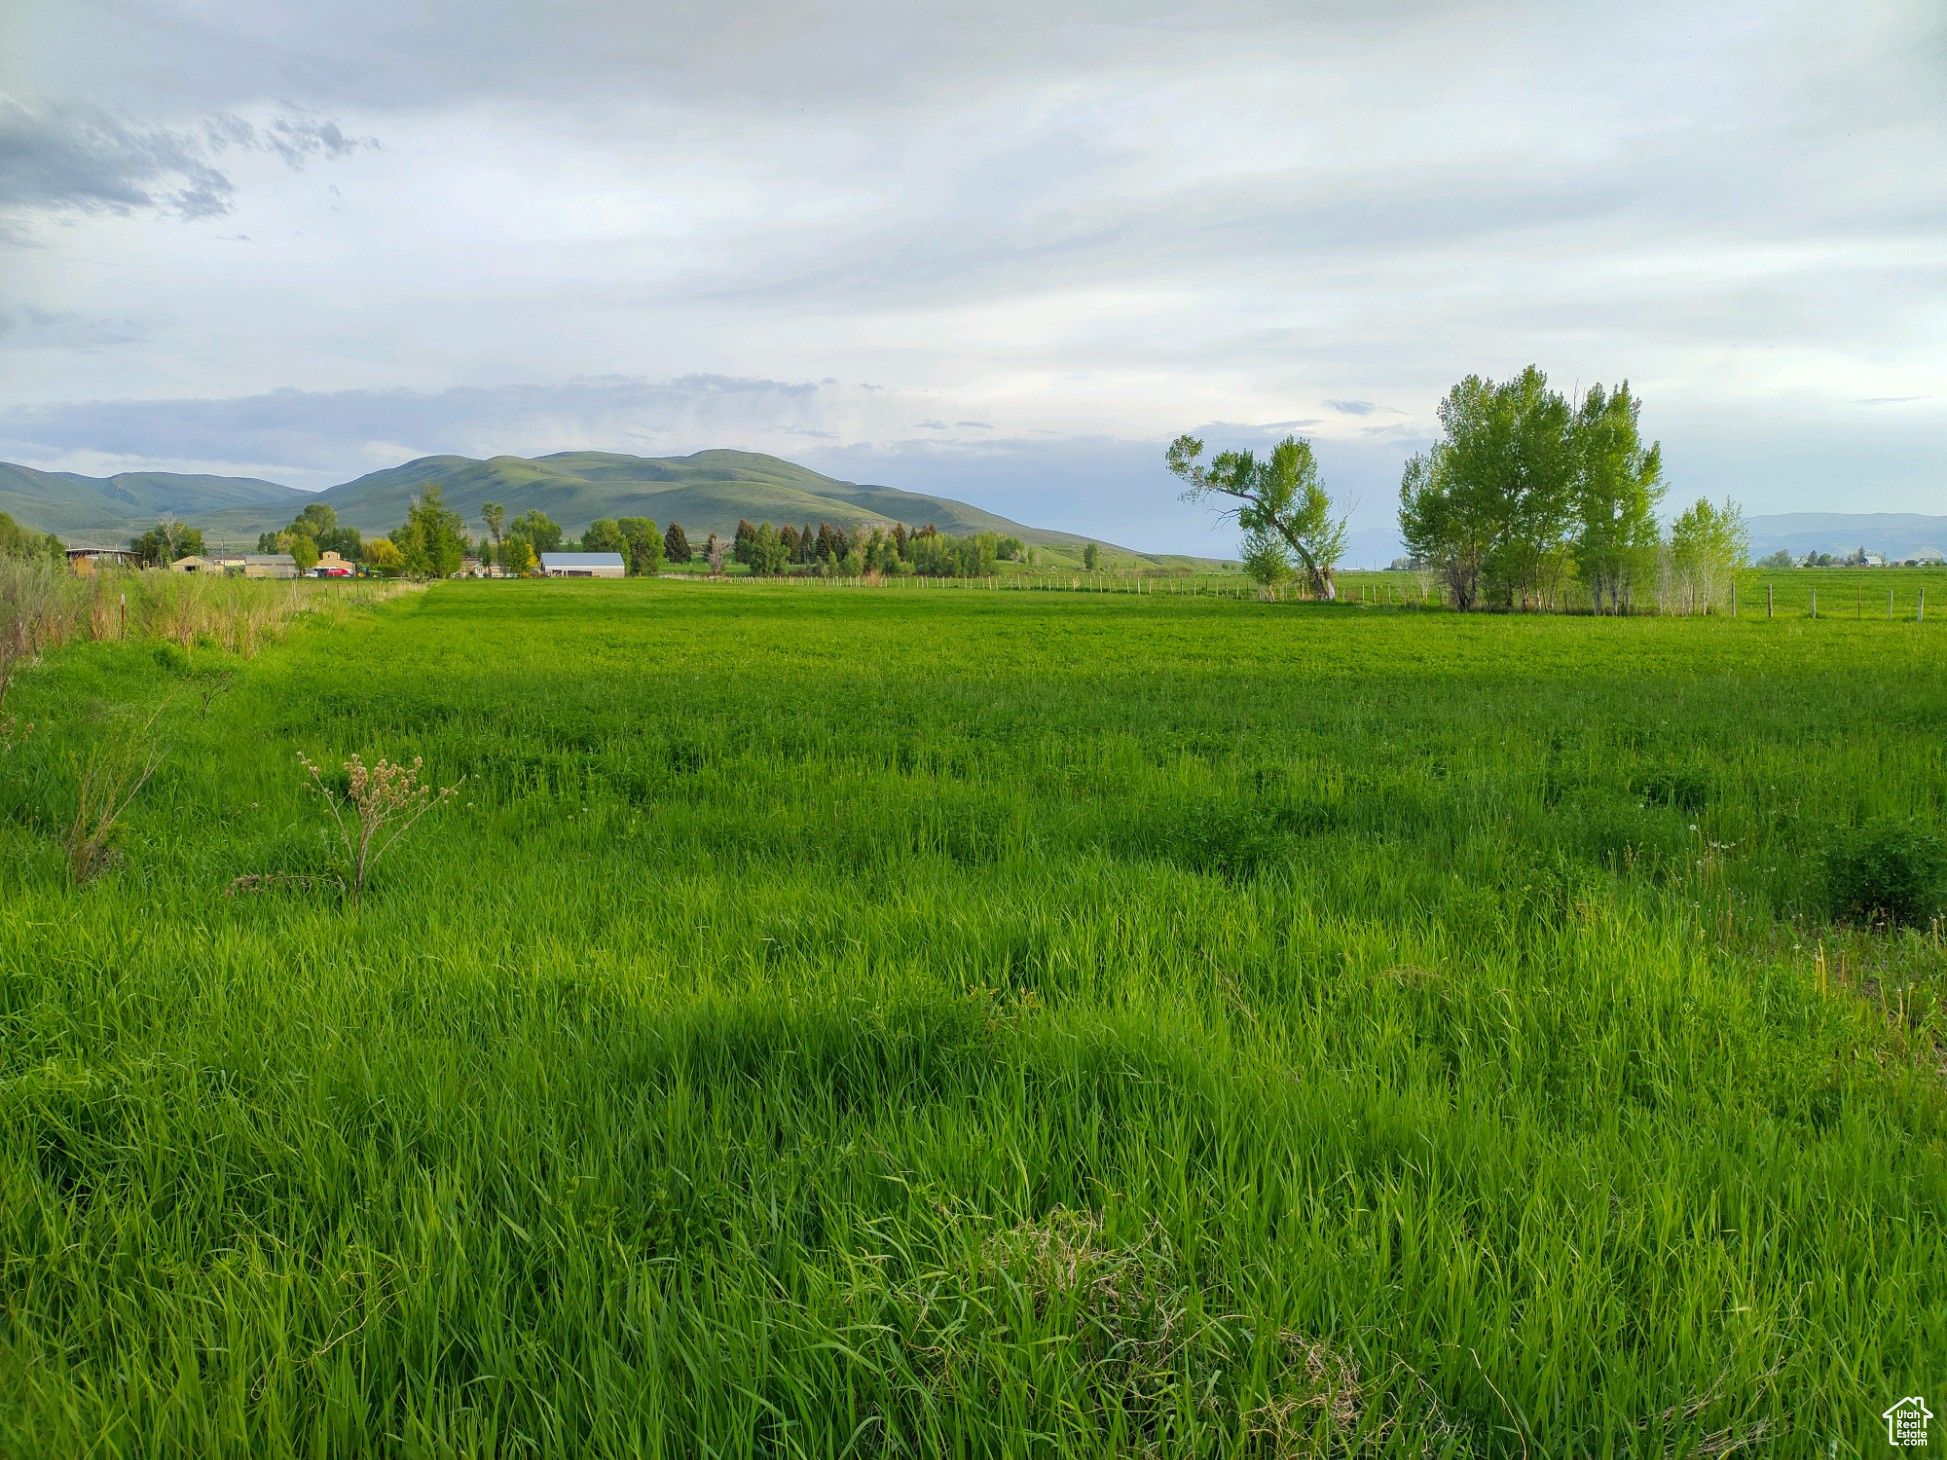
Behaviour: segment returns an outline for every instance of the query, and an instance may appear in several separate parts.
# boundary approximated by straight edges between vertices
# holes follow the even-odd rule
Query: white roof
[[[623,569],[625,565],[621,554],[613,552],[549,552],[541,554],[541,564],[544,569],[563,568],[610,568]]]

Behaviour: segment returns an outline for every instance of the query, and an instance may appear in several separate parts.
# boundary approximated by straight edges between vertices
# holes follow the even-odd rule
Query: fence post
[[[1888,616],[1889,620],[1893,619],[1895,615],[1894,596],[1894,591],[1889,588],[1889,597]]]
[[[1815,620],[1817,603],[1816,600],[1816,588],[1814,585],[1810,591],[1810,604],[1809,617]]]
[[[1775,617],[1775,607],[1773,593],[1773,585],[1767,581],[1766,588],[1767,610],[1767,618]]]
[[[1924,622],[1924,608],[1925,604],[1924,591],[1924,587],[1920,587],[1919,591],[1916,618],[1916,622]]]
[[[1734,619],[1738,616],[1737,595],[1737,585],[1734,579],[1731,585],[1730,596],[1730,616]]]

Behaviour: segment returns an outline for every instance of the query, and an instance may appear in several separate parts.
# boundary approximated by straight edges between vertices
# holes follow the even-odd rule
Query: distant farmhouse
[[[544,575],[550,577],[585,578],[622,578],[626,576],[626,569],[622,554],[614,552],[550,552],[541,554],[541,567]]]

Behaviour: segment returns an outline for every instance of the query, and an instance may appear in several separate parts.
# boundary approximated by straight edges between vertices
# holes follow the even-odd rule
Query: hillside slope
[[[337,509],[341,520],[368,532],[387,530],[402,520],[411,497],[431,482],[441,484],[446,501],[475,524],[486,501],[500,501],[512,517],[536,507],[576,534],[597,517],[647,516],[662,524],[681,522],[692,536],[733,531],[739,518],[787,523],[828,522],[848,527],[877,522],[931,523],[948,532],[998,531],[1038,543],[1076,541],[1075,535],[1034,529],[952,499],[845,482],[768,455],[713,449],[681,458],[651,459],[604,452],[569,452],[530,459],[508,456],[479,460],[453,456],[423,458],[328,489],[320,498]],[[214,524],[226,529],[256,521],[246,508],[222,514]]]
[[[80,540],[115,540],[151,525],[165,513],[198,523],[225,511],[253,513],[286,522],[310,496],[305,492],[261,479],[158,472],[132,472],[101,478],[0,463],[0,508],[25,526]]]

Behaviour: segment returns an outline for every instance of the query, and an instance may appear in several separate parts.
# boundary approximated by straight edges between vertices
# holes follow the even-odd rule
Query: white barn
[[[626,576],[626,568],[621,554],[612,552],[549,552],[541,554],[541,566],[544,576],[579,578],[622,578]]]

